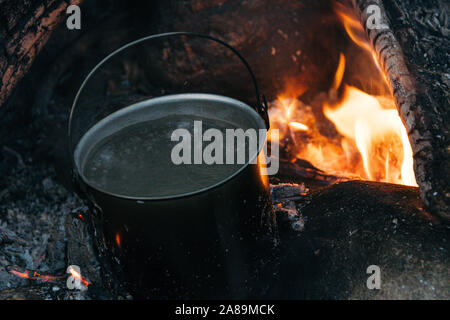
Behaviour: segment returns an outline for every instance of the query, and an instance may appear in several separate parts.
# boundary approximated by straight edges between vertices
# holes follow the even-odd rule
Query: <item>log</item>
[[[283,208],[288,207],[289,214],[279,210],[277,217],[281,242],[281,254],[279,275],[269,294],[271,298],[282,299],[390,299],[441,299],[448,300],[449,296],[448,267],[449,262],[448,223],[440,221],[422,209],[422,205],[417,188],[376,182],[350,181],[338,183],[310,193],[296,201],[295,206],[283,204]],[[370,290],[367,286],[367,268],[371,265],[377,265],[381,271],[381,288]],[[297,228],[300,221],[302,228]],[[287,220],[282,218],[288,214]],[[282,223],[288,220],[292,223]]]
[[[438,0],[425,1],[421,0],[387,1],[377,0],[353,0],[352,2],[371,43],[378,55],[378,59],[386,74],[401,117],[407,129],[414,155],[414,168],[422,199],[426,208],[431,212],[450,220],[450,191],[449,187],[450,167],[450,150],[449,121],[450,117],[449,98],[449,70],[448,59],[450,47],[448,14],[449,4]],[[371,17],[366,8],[370,5],[377,5],[381,10],[381,23],[388,25],[387,29],[367,29],[367,20]]]
[[[13,0],[1,0],[0,6],[0,106],[4,103],[11,93],[13,89],[31,66],[35,58],[44,46],[55,28],[66,15],[66,8],[71,4],[79,5],[83,1],[81,0],[24,1],[19,4]]]
[[[83,272],[83,275],[90,284],[84,296],[91,299],[112,299],[116,300],[131,299],[131,297],[123,287],[121,281],[114,276],[114,272],[110,264],[104,257],[104,253],[105,249],[99,239],[94,237],[100,232],[98,228],[94,231],[93,210],[84,205],[71,213],[73,214],[68,215],[65,222],[65,227],[67,235],[67,265],[78,265]]]

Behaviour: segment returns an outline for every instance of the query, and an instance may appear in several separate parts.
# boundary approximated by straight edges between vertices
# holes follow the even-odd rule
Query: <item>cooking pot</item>
[[[125,285],[135,298],[171,299],[188,298],[261,298],[269,285],[266,275],[274,273],[275,227],[270,201],[268,178],[264,173],[263,148],[269,124],[266,103],[259,93],[255,77],[247,62],[235,49],[222,41],[206,35],[186,32],[175,32],[146,37],[125,45],[102,60],[87,76],[77,94],[70,113],[68,129],[69,148],[73,164],[74,182],[82,197],[88,200],[95,213],[90,218],[96,220],[96,237],[100,238],[107,250],[110,261],[120,273]],[[97,87],[95,75],[102,72],[102,68],[121,54],[136,46],[150,44],[152,40],[173,37],[193,37],[215,42],[230,50],[243,64],[250,74],[256,95],[256,105],[252,106],[233,98],[217,94],[198,92],[170,94],[154,97],[130,94],[131,100],[123,97],[111,103],[114,107],[99,117],[97,112],[94,121],[84,121],[79,117],[78,122],[85,124],[83,130],[77,130],[74,122],[77,116],[75,111],[89,102],[79,97]],[[212,166],[190,163],[179,166],[170,162],[168,143],[161,142],[168,135],[158,127],[170,122],[172,116],[179,120],[172,128],[180,130],[180,123],[189,126],[190,120],[206,120],[212,123],[224,123],[236,129],[251,130],[261,133],[257,149],[248,152],[245,162],[229,167]],[[96,101],[91,99],[89,103],[96,109]]]

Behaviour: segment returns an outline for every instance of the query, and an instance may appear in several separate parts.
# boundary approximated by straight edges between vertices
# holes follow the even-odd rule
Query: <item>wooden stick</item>
[[[444,80],[448,71],[444,69],[433,72],[431,68],[440,62],[437,58],[427,57],[432,51],[435,55],[439,51],[449,47],[450,43],[444,32],[440,35],[426,28],[414,18],[414,10],[420,10],[426,8],[437,12],[442,9],[438,1],[431,1],[432,5],[427,5],[420,0],[394,1],[370,0],[352,0],[355,11],[365,29],[369,39],[378,56],[379,61],[386,75],[401,118],[406,126],[413,151],[414,161],[414,169],[422,200],[426,208],[432,213],[450,219],[449,201],[450,196],[449,183],[450,158],[449,129],[449,92]],[[381,23],[388,26],[384,29],[368,29],[367,22],[372,14],[366,10],[370,4],[380,7]]]

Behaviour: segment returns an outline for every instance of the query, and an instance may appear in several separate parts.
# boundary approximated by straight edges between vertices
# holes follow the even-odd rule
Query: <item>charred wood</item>
[[[422,0],[388,1],[376,0],[353,0],[369,39],[378,55],[379,61],[386,74],[401,117],[406,126],[413,151],[416,178],[425,207],[433,213],[450,220],[450,191],[449,187],[450,167],[450,129],[449,124],[450,114],[449,101],[449,58],[450,54],[449,23],[448,19],[449,9],[448,3],[437,0],[426,1]],[[369,5],[377,5],[381,10],[381,24],[389,26],[384,29],[367,29],[367,22],[371,15],[367,10]]]

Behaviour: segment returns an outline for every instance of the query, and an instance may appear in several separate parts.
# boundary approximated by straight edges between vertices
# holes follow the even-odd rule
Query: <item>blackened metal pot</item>
[[[112,132],[116,123],[137,121],[151,107],[164,105],[167,112],[179,112],[179,104],[196,106],[203,101],[205,105],[194,109],[193,113],[206,112],[200,115],[223,117],[248,119],[247,126],[256,129],[268,129],[267,107],[261,101],[254,76],[248,64],[237,51],[225,43],[212,37],[192,33],[178,32],[147,37],[136,41],[119,49],[96,66],[83,83],[75,99],[69,120],[69,147],[73,161],[74,180],[82,196],[89,201],[97,214],[91,218],[96,220],[96,236],[101,238],[108,251],[109,258],[123,278],[126,286],[135,298],[170,299],[185,298],[189,299],[238,298],[262,298],[269,285],[269,280],[276,266],[273,261],[275,234],[274,216],[271,209],[268,179],[261,171],[264,166],[261,162],[261,147],[255,155],[256,162],[252,163],[251,159],[238,170],[218,183],[192,192],[158,197],[133,196],[115,193],[98,187],[85,177],[83,169],[86,157],[94,144]],[[253,108],[239,101],[227,97],[201,94],[190,94],[160,97],[144,101],[125,108],[134,111],[125,115],[123,110],[117,111],[98,122],[73,145],[73,116],[79,96],[92,76],[109,58],[135,44],[154,38],[176,36],[199,37],[217,42],[229,48],[244,64],[250,73],[254,83],[258,105]]]

